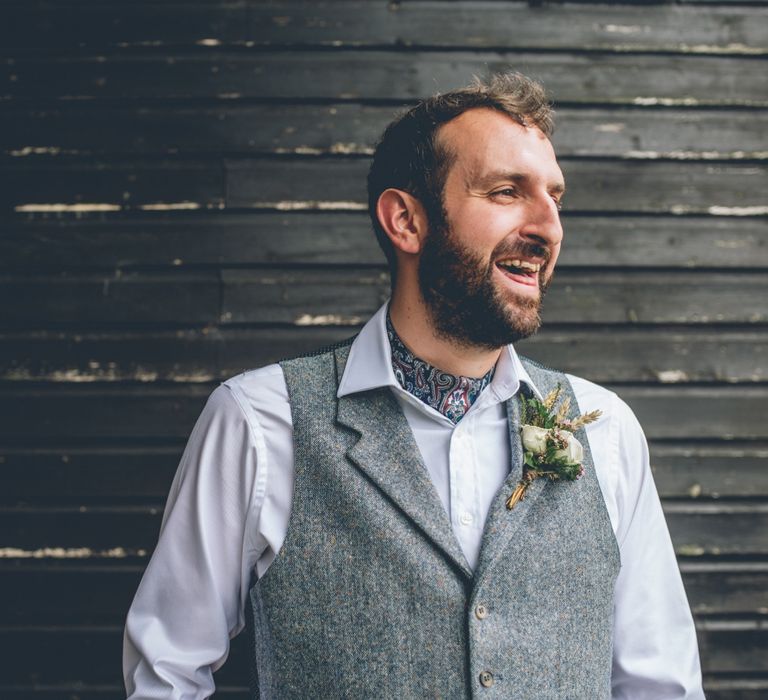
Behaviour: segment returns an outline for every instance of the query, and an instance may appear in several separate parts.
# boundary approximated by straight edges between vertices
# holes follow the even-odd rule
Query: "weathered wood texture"
[[[141,330],[86,331],[78,330],[21,331],[0,334],[0,380],[72,382],[205,382],[223,380],[246,369],[267,364],[343,340],[357,331],[357,326],[318,325],[303,327],[207,327],[197,330]],[[689,382],[763,383],[768,379],[768,329],[756,324],[746,330],[717,329],[695,326],[610,326],[582,329],[552,325],[520,344],[520,350],[553,367],[568,367],[571,372],[599,383],[622,382],[681,384]]]
[[[356,51],[278,50],[271,52],[189,51],[171,59],[133,49],[111,56],[63,56],[54,63],[45,58],[21,56],[13,58],[0,68],[0,93],[8,99],[31,101],[106,98],[115,100],[212,99],[278,99],[345,100],[411,100],[470,81],[474,75],[515,69],[542,80],[561,102],[573,104],[642,104],[767,106],[768,98],[763,62],[753,57],[672,55],[647,55],[564,53],[449,51]]]
[[[77,102],[35,107],[12,107],[0,114],[0,151],[15,157],[42,155],[94,155],[223,154],[370,155],[379,136],[396,111],[393,107],[339,102],[331,105],[275,104],[240,104],[227,101],[211,105],[187,107],[173,105],[132,107],[105,105],[98,109]],[[764,159],[768,148],[764,136],[768,122],[764,110],[709,110],[705,112],[666,108],[638,110],[610,108],[567,108],[557,109],[554,142],[559,156],[594,156],[639,159],[667,158],[688,160],[705,159]]]
[[[0,524],[7,540],[14,542],[16,546],[0,549],[6,557],[22,559],[31,558],[50,552],[63,552],[57,559],[106,559],[130,557],[143,557],[152,550],[159,531],[162,508],[146,506],[100,507],[80,506],[68,508],[39,508],[25,507],[0,509]],[[679,555],[749,556],[754,557],[768,556],[768,505],[704,503],[667,503],[665,511],[671,535]]]
[[[364,158],[252,158],[216,160],[138,161],[105,162],[60,157],[18,160],[1,167],[0,172],[7,185],[0,194],[0,208],[20,213],[57,212],[62,206],[85,212],[93,211],[203,209],[362,210],[366,208],[365,180],[369,164]],[[564,204],[569,212],[609,213],[749,215],[765,213],[765,201],[760,188],[768,177],[768,167],[762,163],[731,163],[601,160],[561,160],[561,167],[571,185]]]
[[[123,612],[131,602],[143,570],[142,564],[127,564],[119,558],[105,559],[97,563],[83,558],[68,565],[30,560],[1,568],[5,593],[0,609],[0,616],[3,626],[26,624],[61,626],[76,623],[92,625],[116,625],[122,622]],[[693,612],[709,615],[754,615],[761,609],[768,607],[768,569],[762,564],[734,561],[703,565],[683,559],[681,567]]]
[[[0,44],[12,48],[55,48],[167,45],[322,46],[448,46],[489,48],[509,46],[511,39],[518,47],[555,50],[579,45],[586,50],[629,51],[656,51],[760,55],[767,52],[760,23],[768,20],[766,8],[752,7],[715,8],[704,14],[696,8],[665,5],[650,7],[546,4],[532,11],[527,2],[442,2],[411,0],[395,3],[351,2],[319,3],[309,0],[269,2],[209,3],[116,3],[80,2],[52,8],[44,15],[22,3],[0,32]],[[89,22],[81,21],[87,12]]]
[[[0,630],[0,639],[8,651],[6,656],[9,672],[3,679],[4,683],[17,684],[37,682],[47,684],[58,682],[73,684],[85,677],[93,680],[94,684],[110,683],[118,666],[114,660],[120,658],[122,631],[119,625],[75,628],[41,626],[27,627],[7,627]],[[700,625],[699,630],[703,660],[715,673],[747,673],[764,658],[768,645],[768,632],[758,624],[746,622],[734,625],[710,623]],[[228,662],[217,674],[217,681],[231,686],[242,680],[247,668],[248,645],[243,637],[238,637],[232,646]],[[41,655],[51,660],[46,666],[40,666]]]
[[[120,625],[157,535],[165,496],[194,419],[217,382],[241,371],[349,337],[388,295],[388,276],[365,211],[365,176],[376,139],[395,113],[428,94],[460,85],[475,75],[512,67],[542,79],[555,99],[558,127],[553,139],[569,185],[563,219],[566,236],[556,278],[545,302],[545,329],[519,346],[526,355],[611,387],[634,409],[649,436],[652,466],[697,623],[708,699],[753,700],[768,695],[768,430],[764,419],[768,396],[768,204],[766,200],[768,105],[768,6],[762,2],[537,3],[458,0],[197,1],[127,2],[2,0],[0,31],[0,559],[0,640],[6,652],[0,688],[2,698],[120,698]],[[244,698],[246,645],[241,636],[219,677],[222,696]]]
[[[107,275],[61,273],[57,275],[23,276],[0,276],[0,293],[19,300],[0,311],[0,320],[9,326],[28,328],[31,321],[51,327],[97,324],[114,327],[142,324],[182,325],[209,324],[358,325],[375,311],[389,295],[389,275],[375,270],[223,270],[218,273],[182,270],[163,272],[117,272]],[[768,319],[768,306],[764,303],[768,289],[768,277],[763,273],[707,273],[707,284],[702,286],[700,273],[682,269],[673,273],[652,271],[591,273],[563,269],[548,294],[548,303],[543,315],[546,323],[644,324],[653,323],[764,325]],[[150,302],[157,297],[168,299],[162,306]]]
[[[8,221],[0,232],[0,270],[55,268],[115,268],[219,265],[232,266],[348,265],[385,267],[384,258],[371,232],[369,218],[366,212],[299,212],[272,212],[167,216],[147,215],[117,215],[102,219],[25,218]],[[768,268],[768,221],[765,217],[630,215],[577,216],[565,211],[563,217],[566,237],[557,267],[608,268]]]
[[[125,439],[109,445],[55,444],[30,448],[23,445],[1,448],[0,455],[6,487],[0,493],[0,506],[25,507],[76,506],[116,506],[140,504],[157,507],[164,500],[182,453],[183,438],[167,438],[164,443],[137,447]],[[768,455],[768,443],[737,441],[721,444],[711,439],[707,441],[671,442],[667,441],[651,442],[651,461],[657,487],[662,499],[758,499],[768,488],[768,471],[764,468]]]
[[[212,388],[204,384],[154,385],[126,385],[110,384],[105,386],[75,385],[30,387],[22,385],[4,389],[0,395],[0,411],[6,416],[0,425],[0,441],[49,442],[55,440],[141,440],[182,439],[188,435]],[[768,439],[768,426],[762,409],[768,399],[768,389],[764,386],[620,386],[606,385],[614,388],[636,413],[650,438],[667,440]]]

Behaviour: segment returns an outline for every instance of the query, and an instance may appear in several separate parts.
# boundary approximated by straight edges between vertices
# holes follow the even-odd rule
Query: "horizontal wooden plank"
[[[569,189],[565,201],[566,210],[572,212],[612,212],[736,214],[766,213],[762,185],[768,175],[768,167],[761,164],[740,164],[685,162],[564,160],[560,161]],[[331,160],[312,158],[274,160],[268,164],[260,159],[227,160],[227,206],[241,208],[281,208],[288,209],[341,208],[367,208],[365,186],[368,160]],[[29,194],[18,190],[12,195],[22,199]]]
[[[768,496],[768,471],[766,467],[768,456],[768,446],[744,444],[724,445],[675,445],[650,443],[651,464],[657,488],[662,498],[676,498],[691,497],[696,498],[745,497],[749,498],[764,497]]]
[[[166,56],[127,50],[123,53],[109,56],[96,55],[63,57],[52,63],[50,59],[23,55],[4,61],[0,73],[0,94],[6,100],[39,100],[104,98],[140,100],[210,98],[229,99],[252,98],[319,100],[414,100],[470,82],[473,76],[514,69],[542,80],[558,103],[721,105],[765,106],[768,102],[768,88],[763,80],[764,64],[755,58],[685,55],[642,56],[604,53],[537,53],[489,51],[296,51],[253,52],[229,51],[193,52]]]
[[[689,556],[693,557],[706,555],[717,556],[764,556],[768,551],[768,535],[759,533],[768,533],[768,503],[745,503],[669,502],[664,504],[664,511],[677,556]]]
[[[77,7],[88,13],[88,22],[80,21],[70,2],[46,7],[45,13],[36,7],[13,7],[0,33],[0,45],[7,49],[92,47],[226,45],[386,46],[501,47],[548,49],[583,49],[754,54],[766,52],[766,38],[762,26],[768,17],[763,7],[712,8],[703,13],[692,7],[663,5],[642,7],[596,4],[562,5],[555,3],[531,7],[525,2],[466,2],[314,2],[300,0],[288,2],[232,3],[109,3],[77,3]]]
[[[20,328],[93,327],[123,328],[143,324],[241,324],[309,326],[340,325],[357,326],[369,318],[389,296],[388,273],[375,270],[285,270],[251,269],[205,273],[137,272],[80,275],[0,276],[0,294],[17,301],[0,309],[0,322]],[[768,279],[763,273],[703,273],[679,270],[671,276],[666,272],[601,272],[564,269],[558,272],[544,304],[544,324],[739,324],[764,325],[768,319],[768,310],[763,302],[768,288]]]
[[[742,562],[738,563],[720,562],[702,562],[682,561],[681,571],[686,591],[694,616],[717,615],[764,616],[768,611],[768,583],[765,579],[768,574],[768,562]]]
[[[31,160],[25,159],[0,166],[0,176],[7,175],[7,185],[0,193],[0,207],[18,212],[51,212],[72,211],[83,213],[126,209],[159,211],[219,208],[297,210],[367,210],[366,177],[370,161],[360,158],[281,158],[225,159],[225,184],[220,178],[221,162],[215,159],[207,161],[112,162],[55,157]],[[614,212],[735,215],[766,214],[762,187],[768,175],[768,165],[761,163],[725,163],[563,159],[561,164],[570,190],[564,204],[568,212]]]
[[[768,290],[768,279],[761,273],[708,273],[704,276],[692,271],[678,271],[671,276],[666,272],[602,272],[592,273],[563,270],[558,272],[544,302],[543,313],[544,323],[694,323],[766,323],[768,312],[763,301]],[[368,318],[389,295],[387,276],[383,273],[348,271],[324,272],[306,271],[285,273],[224,270],[223,308],[222,319],[228,323],[292,323],[298,325],[317,325],[327,323],[354,325]]]
[[[721,673],[738,674],[758,671],[764,673],[768,668],[768,624],[763,620],[727,621],[711,621],[703,620],[698,623],[698,631],[701,661],[703,673]]]
[[[143,571],[143,566],[84,566],[74,562],[68,566],[22,564],[1,568],[7,594],[4,601],[0,603],[0,625],[118,625],[124,623],[125,615],[137,590]]]
[[[675,440],[683,437],[714,442],[722,440],[761,439],[766,430],[758,425],[750,415],[754,413],[761,414],[760,402],[767,399],[760,396],[767,390],[762,387],[670,387],[657,388],[643,387],[613,387],[620,397],[626,401],[634,411],[649,438]]]
[[[120,678],[119,663],[121,656],[122,631],[119,626],[75,629],[42,627],[36,628],[7,628],[0,630],[0,641],[8,651],[6,656],[8,672],[3,680],[5,684],[18,683],[82,682],[86,684],[113,683]],[[711,623],[698,627],[704,672],[727,672],[747,674],[765,670],[765,661],[768,650],[768,630],[757,623],[746,623],[730,628]],[[245,635],[241,635],[233,641],[229,659],[216,676],[218,682],[229,685],[247,684],[250,653]]]
[[[153,506],[113,507],[81,506],[76,508],[3,508],[0,512],[0,530],[4,533],[0,548],[3,558],[13,559],[46,558],[46,551],[63,554],[50,554],[51,558],[96,561],[103,559],[123,559],[127,553],[140,556],[153,550],[159,530],[162,508]],[[683,556],[768,556],[768,503],[761,503],[702,502],[665,502],[664,508],[669,529],[677,554]]]
[[[137,445],[10,448],[0,447],[0,471],[5,488],[0,491],[0,505],[21,507],[52,506],[102,506],[142,504],[159,506],[164,503],[182,453],[183,439],[179,438],[174,445]],[[765,468],[768,446],[748,443],[719,445],[679,444],[673,445],[651,442],[651,463],[657,488],[662,498],[768,498],[768,472]]]
[[[36,684],[28,686],[16,686],[0,685],[0,694],[7,700],[38,700],[52,698],[59,700],[123,700],[125,696],[125,689],[118,684],[91,686],[75,683],[62,685],[46,686]],[[760,680],[720,680],[707,677],[704,683],[707,700],[764,700],[768,687],[768,681]],[[246,688],[239,688],[217,685],[216,694],[232,700],[247,700],[252,696]]]
[[[0,296],[18,301],[0,308],[0,322],[25,325],[31,321],[36,325],[54,326],[76,322],[87,324],[93,323],[122,326],[138,323],[186,324],[205,323],[217,320],[220,307],[220,280],[217,272],[196,272],[172,276],[149,273],[123,273],[119,269],[112,274],[82,276],[74,278],[66,274],[47,276],[43,279],[0,277]]]
[[[108,218],[42,218],[38,215],[18,216],[4,224],[0,233],[0,267],[16,271],[24,267],[70,268],[152,266],[322,264],[385,265],[385,259],[371,230],[370,220],[366,212],[298,212],[270,212],[164,215],[160,214],[118,215]],[[709,268],[768,267],[768,217],[689,216],[574,216],[564,212],[565,243],[557,267]]]
[[[119,382],[123,381],[197,383],[222,380],[246,370],[332,344],[353,335],[357,329],[345,327],[240,329],[211,327],[199,330],[116,332],[112,333],[64,332],[44,332],[0,334],[0,380],[39,380],[69,382]],[[757,344],[747,341],[748,348],[760,348]]]
[[[29,686],[8,686],[0,685],[0,692],[5,700],[37,700],[43,698],[55,698],[59,700],[80,700],[84,698],[88,700],[121,700],[126,696],[122,686],[114,685],[85,686],[80,683],[48,686],[35,685]],[[768,681],[754,680],[743,681],[739,680],[713,681],[705,678],[704,688],[708,700],[764,700],[768,685]],[[217,685],[216,695],[239,700],[247,700],[252,694],[245,688],[235,688]]]
[[[74,102],[43,108],[7,106],[0,115],[0,151],[14,157],[56,154],[102,155],[111,154],[161,155],[166,154],[275,154],[290,153],[308,155],[339,154],[370,154],[383,130],[396,114],[394,107],[340,103],[332,105],[263,104],[259,105],[222,103],[215,106],[133,106]],[[627,158],[730,159],[762,159],[768,155],[764,138],[768,114],[762,110],[619,109],[564,108],[557,110],[554,143],[559,156],[606,156]]]
[[[47,164],[37,163],[28,165],[23,161],[0,166],[0,176],[8,185],[0,194],[0,208],[49,212],[71,211],[77,213],[118,211],[122,208],[154,211],[207,209],[221,209],[225,204],[226,178],[220,161],[213,159],[203,162],[184,161],[134,162],[100,161],[57,158]]]
[[[35,683],[28,685],[21,684],[15,685],[0,685],[0,695],[6,700],[47,700],[51,698],[58,700],[124,700],[126,694],[125,689],[119,679],[113,679],[112,683],[102,683],[95,685],[87,685],[79,682],[46,684]],[[252,695],[246,686],[233,687],[217,684],[216,691],[216,697],[222,696],[230,700],[250,700]],[[752,700],[752,696],[740,696],[738,700]]]
[[[3,391],[0,395],[0,415],[7,417],[0,425],[0,437],[7,443],[31,438],[37,440],[46,437],[61,440],[78,439],[116,441],[142,437],[154,440],[186,439],[199,415],[212,388],[206,385],[192,385],[174,388],[125,387],[116,393],[93,388],[59,391],[43,388],[33,391]]]
[[[283,264],[353,264],[386,266],[385,258],[376,241],[367,212],[268,212],[197,214],[179,212],[174,215],[159,214],[121,215],[106,220],[82,218],[18,217],[4,224],[0,233],[0,266],[18,270],[20,266],[97,267],[226,265]],[[738,220],[705,216],[697,227],[709,231],[716,239],[730,242],[722,248],[725,258],[744,256],[744,260],[759,258],[762,247],[758,243],[762,227],[768,228],[768,220],[747,218]],[[607,238],[610,234],[611,218],[603,226]],[[688,218],[670,218],[670,226]]]
[[[0,412],[5,418],[0,424],[0,440],[8,447],[26,445],[31,441],[40,446],[42,441],[71,444],[83,440],[110,440],[124,445],[127,439],[186,440],[211,390],[209,385],[192,385],[172,386],[105,386],[74,385],[4,388],[0,394]],[[609,385],[634,409],[649,438],[682,441],[690,439],[717,442],[723,440],[765,440],[768,436],[768,427],[763,419],[763,411],[768,399],[768,388],[761,386],[677,386],[643,387]]]
[[[358,327],[313,327],[252,329],[223,327],[198,330],[86,332],[40,331],[0,334],[0,380],[16,382],[41,381],[88,383],[92,382],[195,383],[223,380],[240,372],[343,340],[356,332]],[[661,328],[654,326],[595,328],[583,330],[546,325],[538,334],[518,344],[519,351],[544,363],[600,383],[623,382],[680,384],[691,383],[752,383],[768,381],[768,339],[764,327],[748,331],[686,327]]]
[[[167,445],[44,448],[40,447],[29,449],[0,448],[0,473],[5,486],[0,494],[0,504],[23,507],[45,504],[56,506],[71,505],[90,505],[94,506],[143,504],[159,507],[164,504],[183,451],[183,439]]]
[[[768,691],[768,680],[759,676],[748,678],[734,678],[726,676],[721,678],[710,675],[704,677],[704,691],[708,700],[764,700]]]
[[[122,623],[139,583],[143,566],[105,565],[87,565],[76,561],[57,565],[44,561],[0,566],[4,583],[4,595],[0,603],[0,625],[114,625]],[[768,612],[768,563],[697,563],[683,562],[682,567],[684,584],[694,616],[717,615],[760,616]]]

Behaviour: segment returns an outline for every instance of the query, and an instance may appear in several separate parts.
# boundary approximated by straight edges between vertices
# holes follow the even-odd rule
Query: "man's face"
[[[540,325],[539,311],[543,295],[552,277],[562,238],[558,204],[564,192],[563,178],[550,141],[537,127],[525,128],[505,115],[490,109],[472,109],[440,128],[438,140],[455,158],[447,175],[443,191],[443,216],[441,221],[432,221],[419,262],[419,285],[438,333],[463,345],[487,348],[497,348],[533,334]]]

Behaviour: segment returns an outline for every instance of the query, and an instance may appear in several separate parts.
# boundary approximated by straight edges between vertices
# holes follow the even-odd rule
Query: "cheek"
[[[520,228],[520,218],[510,209],[495,208],[489,211],[488,208],[482,207],[473,211],[471,216],[464,219],[466,230],[473,231],[477,241],[493,247],[498,244]]]
[[[554,271],[560,252],[560,246],[558,245],[552,252],[550,259],[547,266],[547,278],[551,277]]]

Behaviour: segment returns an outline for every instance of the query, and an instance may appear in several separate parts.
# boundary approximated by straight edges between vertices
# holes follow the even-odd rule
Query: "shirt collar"
[[[386,317],[388,302],[386,302],[364,326],[352,344],[344,371],[338,388],[337,397],[340,398],[347,395],[387,386],[402,390],[394,374],[391,364],[391,352],[386,330]],[[536,397],[543,401],[543,396],[534,384],[524,367],[512,344],[503,349],[496,367],[493,379],[488,388],[495,396],[498,401],[506,401],[518,392],[522,382],[530,387]]]

